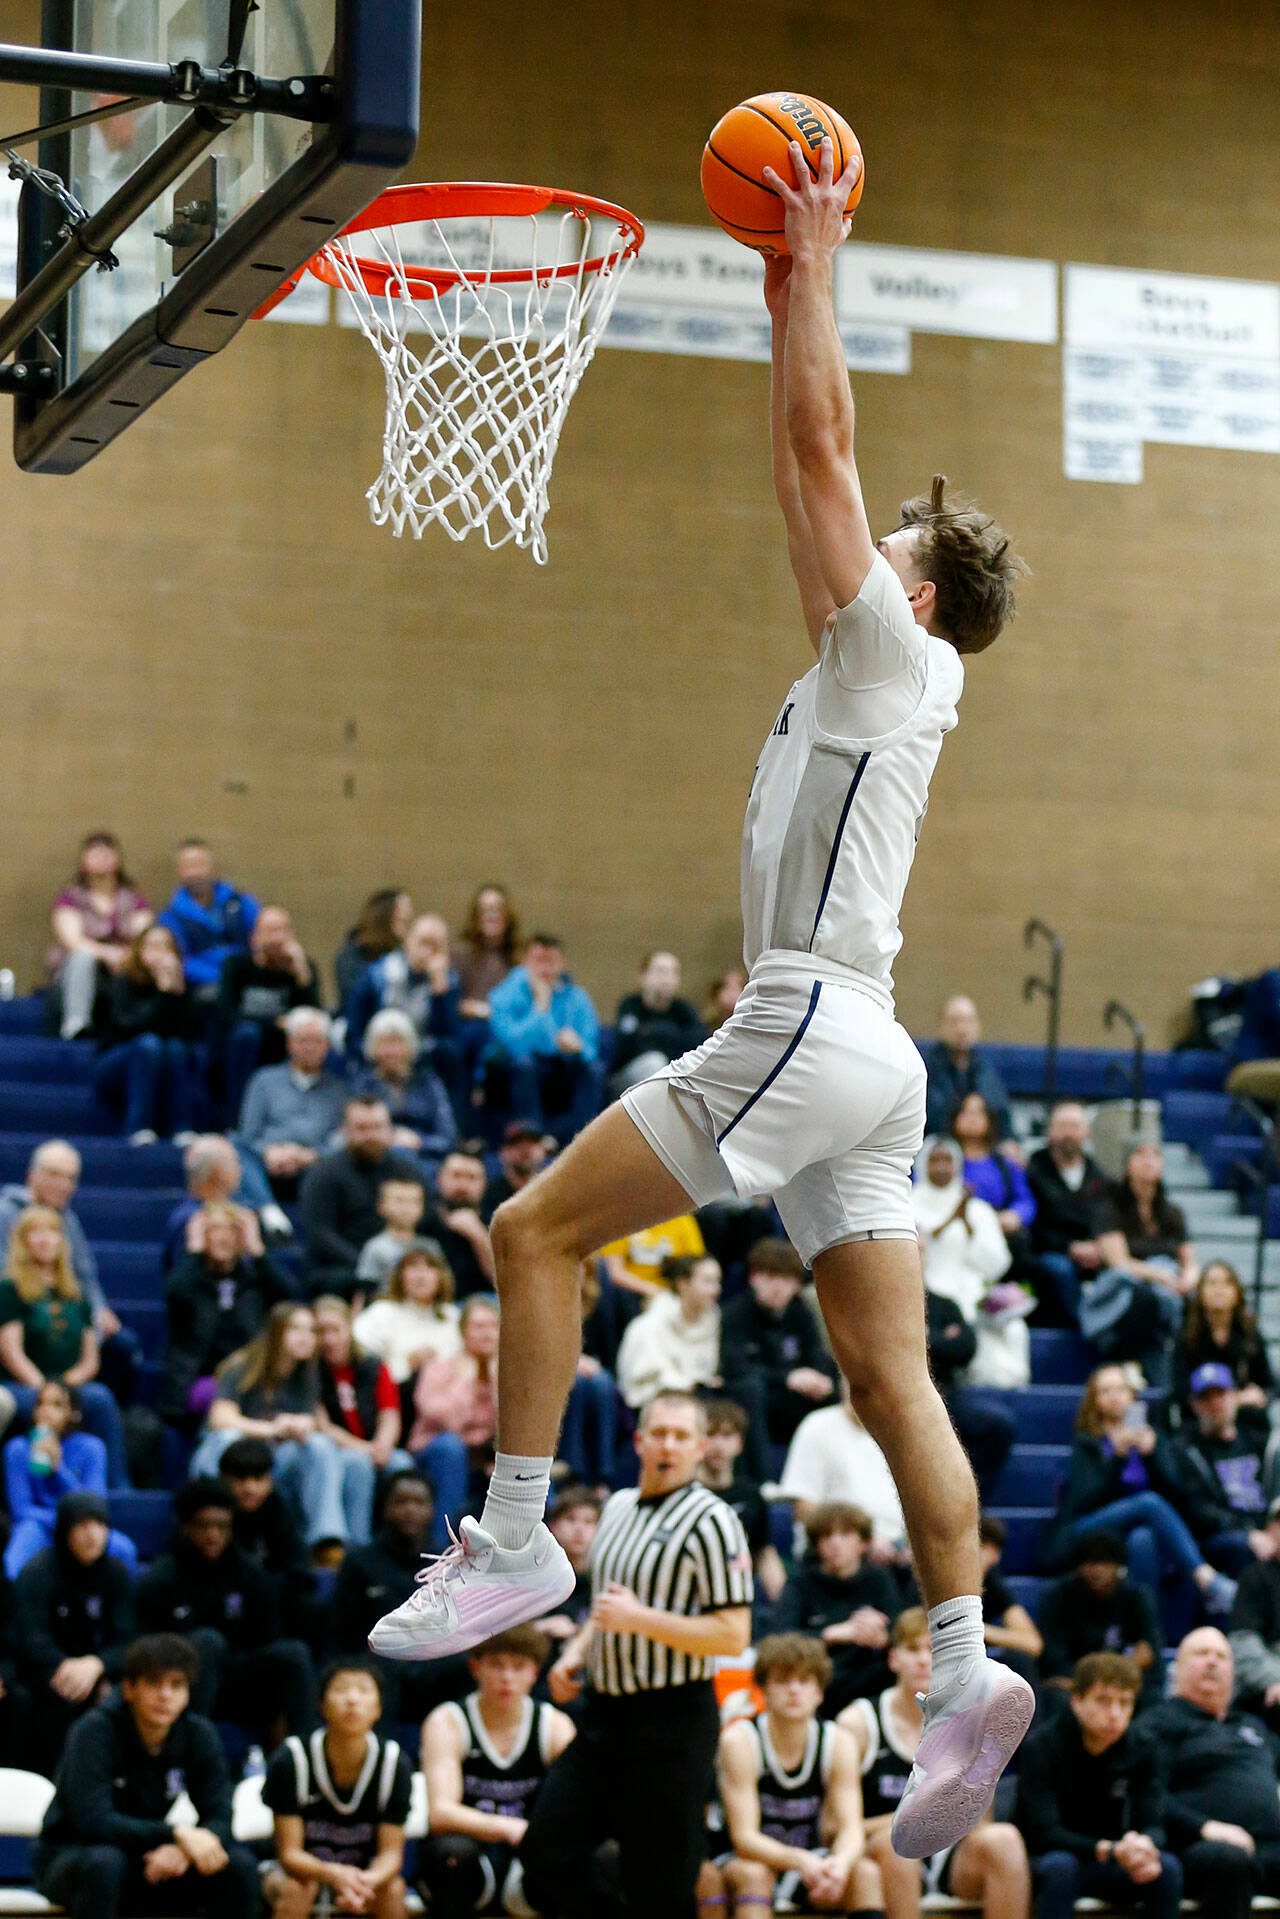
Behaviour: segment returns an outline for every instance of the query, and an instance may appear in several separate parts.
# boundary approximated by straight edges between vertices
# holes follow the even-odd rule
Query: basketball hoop
[[[632,214],[601,199],[533,186],[457,183],[395,186],[384,193],[308,264],[314,275],[343,291],[356,321],[377,352],[387,382],[382,471],[367,493],[373,523],[420,535],[435,520],[457,541],[478,529],[491,549],[513,542],[546,563],[544,526],[551,470],[565,415],[612,310],[626,269],[643,243],[643,227]]]

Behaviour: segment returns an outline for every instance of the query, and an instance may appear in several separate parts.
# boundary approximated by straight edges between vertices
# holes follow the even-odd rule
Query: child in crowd
[[[31,1432],[8,1440],[4,1447],[4,1474],[7,1502],[12,1528],[4,1554],[4,1572],[13,1580],[33,1556],[52,1544],[59,1503],[65,1495],[79,1491],[105,1495],[107,1487],[107,1452],[102,1440],[80,1431],[81,1405],[78,1390],[60,1380],[46,1378],[37,1395]],[[137,1567],[137,1549],[131,1538],[113,1528],[108,1535],[107,1551],[131,1570]]]
[[[405,1178],[390,1178],[379,1187],[377,1210],[385,1225],[382,1231],[363,1244],[357,1265],[357,1278],[372,1296],[383,1294],[393,1271],[404,1254],[411,1250],[424,1250],[425,1242],[416,1237],[426,1206],[425,1188],[421,1183]]]

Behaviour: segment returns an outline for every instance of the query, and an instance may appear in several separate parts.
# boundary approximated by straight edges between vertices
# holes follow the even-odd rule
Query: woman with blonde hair
[[[325,1428],[315,1315],[309,1306],[287,1301],[274,1305],[260,1333],[218,1368],[216,1394],[210,1407],[205,1433],[191,1461],[190,1476],[216,1475],[222,1454],[238,1437],[264,1438],[273,1444],[273,1471],[279,1490],[301,1516],[307,1540],[318,1560],[331,1563],[338,1548],[367,1544],[369,1540],[376,1469],[372,1459],[359,1451],[339,1446]]]
[[[101,1439],[107,1449],[108,1485],[122,1488],[129,1484],[121,1416],[113,1394],[97,1380],[100,1356],[91,1307],[75,1275],[62,1217],[54,1207],[31,1206],[19,1215],[12,1230],[4,1279],[0,1281],[0,1360],[20,1413],[28,1417],[46,1379],[57,1379],[80,1390],[84,1430]]]
[[[423,1237],[409,1246],[394,1265],[384,1294],[362,1310],[353,1323],[353,1336],[362,1349],[382,1361],[398,1387],[406,1384],[431,1355],[453,1356],[461,1347],[458,1309],[454,1303],[454,1278],[439,1242]]]

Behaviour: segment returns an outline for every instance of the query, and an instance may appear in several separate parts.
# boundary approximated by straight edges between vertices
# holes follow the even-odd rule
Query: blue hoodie
[[[173,933],[183,957],[188,982],[194,987],[217,986],[223,962],[232,954],[246,949],[260,908],[255,898],[223,881],[216,881],[212,903],[206,908],[184,888],[178,888],[158,921]]]
[[[544,1014],[536,1006],[527,970],[523,965],[515,967],[490,995],[492,1037],[507,1059],[517,1065],[557,1055],[556,1033],[565,1028],[575,1031],[583,1042],[583,1058],[593,1064],[599,1052],[599,1020],[589,995],[565,974],[553,989],[549,1008]]]

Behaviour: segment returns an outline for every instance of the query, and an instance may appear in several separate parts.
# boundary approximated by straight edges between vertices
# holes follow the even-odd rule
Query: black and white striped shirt
[[[660,1497],[642,1498],[634,1488],[615,1493],[606,1503],[590,1554],[593,1599],[606,1591],[612,1581],[626,1587],[645,1606],[687,1616],[751,1603],[753,1592],[750,1549],[737,1514],[711,1491],[695,1480]],[[616,1696],[664,1689],[710,1678],[715,1658],[689,1655],[635,1634],[595,1631],[589,1661],[591,1685],[597,1692]]]

